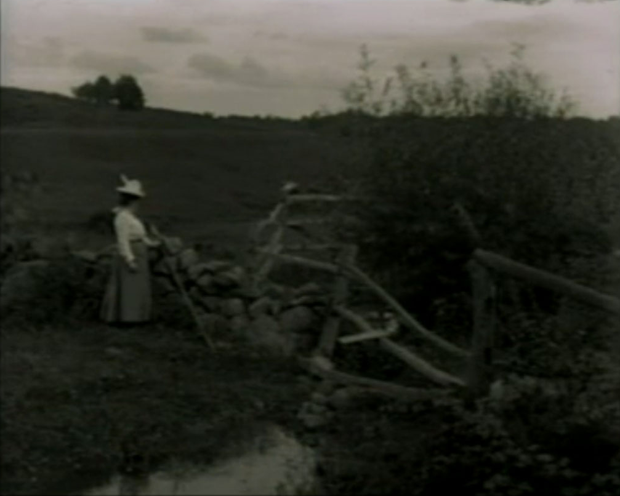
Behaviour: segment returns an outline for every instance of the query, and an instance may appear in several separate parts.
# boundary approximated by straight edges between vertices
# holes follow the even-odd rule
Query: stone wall
[[[267,282],[257,291],[251,284],[251,275],[247,268],[229,261],[215,260],[203,260],[193,248],[185,246],[180,238],[164,238],[165,250],[157,249],[151,250],[151,264],[154,284],[160,294],[174,296],[182,303],[174,276],[174,272],[194,304],[204,329],[216,340],[226,341],[227,336],[243,340],[258,347],[278,354],[289,355],[299,351],[310,351],[318,342],[325,309],[329,299],[329,293],[315,283],[310,282],[300,287],[290,287]],[[112,248],[98,256],[90,252],[79,252],[74,255],[92,263],[102,263],[108,261],[113,253]]]

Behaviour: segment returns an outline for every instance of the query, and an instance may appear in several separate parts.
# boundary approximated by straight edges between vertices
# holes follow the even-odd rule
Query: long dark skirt
[[[148,247],[142,242],[133,242],[131,246],[136,259],[137,271],[132,271],[120,255],[116,254],[112,262],[111,275],[108,285],[106,289],[101,310],[101,319],[111,324],[136,324],[145,323],[151,320],[152,308],[152,299],[151,280],[149,266]]]

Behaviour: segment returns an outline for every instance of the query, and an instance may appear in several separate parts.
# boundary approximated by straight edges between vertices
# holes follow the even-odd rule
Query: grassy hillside
[[[120,112],[113,108],[102,108],[61,96],[4,87],[1,92],[2,124],[2,163],[6,171],[30,170],[40,177],[44,192],[33,203],[33,216],[46,224],[52,231],[81,233],[83,224],[93,215],[112,207],[115,201],[114,189],[120,173],[143,180],[150,195],[143,207],[145,216],[175,234],[193,240],[224,246],[237,246],[245,241],[249,227],[269,210],[277,199],[280,186],[289,179],[308,185],[327,180],[338,170],[347,155],[347,144],[341,140],[312,132],[295,122],[232,118],[210,119],[196,114],[150,109],[139,112]]]

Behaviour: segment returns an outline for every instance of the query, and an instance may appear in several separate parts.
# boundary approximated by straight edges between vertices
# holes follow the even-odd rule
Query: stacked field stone
[[[318,284],[309,283],[297,288],[268,283],[258,291],[251,287],[251,275],[246,268],[232,262],[217,260],[203,261],[193,248],[184,246],[182,240],[175,238],[164,238],[164,250],[151,250],[151,262],[154,284],[162,288],[164,293],[178,293],[177,280],[182,284],[197,310],[204,329],[217,340],[229,336],[247,341],[259,348],[281,355],[288,355],[309,350],[316,342],[320,333],[321,317],[325,312],[329,296]],[[74,254],[87,262],[100,263],[108,260],[113,251],[106,251],[98,256],[90,252],[80,252]]]

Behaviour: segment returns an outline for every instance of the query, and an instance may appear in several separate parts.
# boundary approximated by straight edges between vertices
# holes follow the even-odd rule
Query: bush
[[[478,245],[454,210],[457,204],[467,212],[485,248],[604,291],[613,284],[609,261],[613,246],[610,234],[620,215],[620,153],[618,120],[600,122],[568,117],[573,107],[571,99],[547,87],[542,76],[529,71],[518,52],[512,64],[502,69],[490,68],[486,86],[465,80],[457,59],[453,57],[449,80],[434,81],[424,67],[416,77],[400,68],[401,98],[388,100],[389,88],[382,92],[369,71],[373,63],[365,52],[360,66],[361,76],[344,95],[357,117],[350,121],[363,141],[364,161],[359,163],[361,177],[353,189],[359,199],[345,212],[357,222],[342,223],[342,236],[361,245],[361,263],[425,324],[458,344],[467,342],[471,334],[471,287],[465,264]],[[401,422],[392,422],[394,414],[384,414],[380,443],[375,432],[362,437],[360,424],[349,425],[356,432],[359,458],[378,461],[374,471],[357,468],[358,480],[346,471],[337,477],[341,492],[374,491],[427,495],[445,492],[476,495],[553,495],[620,494],[618,467],[620,460],[620,370],[609,345],[618,324],[605,316],[561,299],[549,292],[519,285],[498,277],[497,373],[502,376],[515,372],[526,378],[505,377],[501,393],[469,410],[457,401],[428,404]],[[416,430],[421,441],[408,441]],[[404,336],[405,344],[418,344]]]
[[[21,298],[17,298],[13,304],[3,312],[3,321],[8,325],[42,325],[80,321],[85,322],[93,322],[99,318],[99,312],[107,277],[107,271],[105,266],[80,262],[71,257],[67,256],[59,259],[47,261],[35,271],[26,268],[30,273],[28,277],[24,282],[28,287],[21,288]],[[20,266],[14,266],[14,271],[22,270]]]

